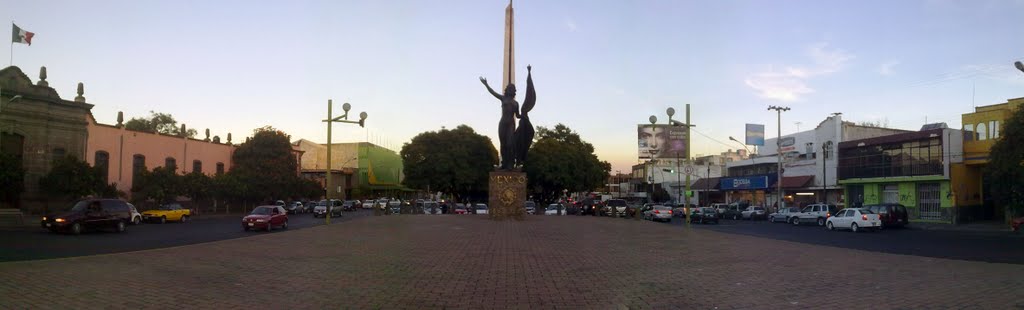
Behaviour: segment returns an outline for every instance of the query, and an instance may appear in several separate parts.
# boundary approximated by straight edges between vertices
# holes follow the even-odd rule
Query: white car
[[[132,218],[131,221],[132,225],[136,225],[140,224],[142,220],[142,216],[141,215],[137,210],[135,206],[129,203],[128,204]]]
[[[819,226],[824,226],[827,219],[835,214],[838,209],[835,205],[823,204],[814,204],[807,206],[800,212],[790,215],[789,222],[793,225],[799,225],[802,223],[815,223]]]
[[[486,204],[480,203],[478,203],[474,205],[474,206],[476,214],[488,214],[488,207]]]
[[[361,205],[363,209],[372,209],[374,206],[374,202],[375,201],[367,199],[369,200],[364,200]]]
[[[546,207],[545,211],[545,215],[559,215],[559,208],[561,208],[561,215],[567,215],[566,209],[565,207],[560,205],[561,204],[550,204]]]
[[[766,212],[765,208],[760,206],[750,206],[745,210],[740,213],[742,218],[743,219],[755,220],[761,218],[765,218]]]
[[[672,219],[672,208],[668,206],[660,205],[655,205],[651,206],[648,206],[642,209],[642,213],[645,220],[670,222]]]
[[[881,228],[881,222],[878,215],[866,209],[860,208],[849,208],[838,211],[835,215],[829,217],[826,221],[826,227],[830,230],[845,229],[849,229],[854,232],[858,232],[864,229],[874,229],[876,230]]]

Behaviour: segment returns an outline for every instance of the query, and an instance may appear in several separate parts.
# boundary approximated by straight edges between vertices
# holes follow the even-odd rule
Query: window
[[[132,176],[132,181],[133,187],[136,186],[139,179],[140,174],[144,171],[146,171],[145,156],[138,154],[133,155]]]
[[[813,156],[814,152],[815,154],[814,150],[813,143],[806,143],[805,146],[805,155],[806,153],[808,157]]]
[[[216,174],[218,174],[219,175],[224,173],[224,169],[225,167],[223,163],[219,162],[217,163],[216,164]]]
[[[972,124],[966,124],[963,126],[964,136],[964,141],[972,141],[974,137],[974,125]]]
[[[107,183],[109,172],[109,154],[105,151],[96,151],[94,161],[94,166],[99,172],[101,178],[104,183]]]
[[[175,159],[172,157],[168,157],[165,159],[165,163],[164,167],[172,171],[176,171],[177,168],[176,163],[176,159]]]
[[[990,121],[989,126],[990,124],[989,129],[991,136],[992,139],[998,139],[999,137],[999,121]]]
[[[898,185],[894,184],[889,184],[882,186],[882,203],[899,203],[899,192]]]
[[[193,163],[192,172],[197,173],[202,173],[202,162],[198,160],[194,160]]]
[[[55,161],[64,157],[65,157],[66,153],[66,152],[64,148],[54,148],[52,151],[52,161]]]
[[[986,124],[984,123],[978,123],[976,127],[979,142],[980,141],[988,140],[987,139],[987,135]]]
[[[833,155],[833,144],[831,141],[827,141],[823,146],[823,156],[825,160],[830,159]]]

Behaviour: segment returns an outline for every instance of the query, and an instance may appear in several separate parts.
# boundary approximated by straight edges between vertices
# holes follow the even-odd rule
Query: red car
[[[468,214],[469,212],[463,204],[456,204],[454,211],[454,214]]]
[[[242,219],[242,226],[244,231],[264,229],[263,230],[269,231],[276,227],[287,229],[288,227],[288,218],[287,213],[283,207],[274,205],[258,206],[248,215]]]
[[[1020,217],[1015,219],[1010,223],[1014,232],[1017,232],[1019,233],[1023,230],[1021,230],[1024,225],[1024,217]]]

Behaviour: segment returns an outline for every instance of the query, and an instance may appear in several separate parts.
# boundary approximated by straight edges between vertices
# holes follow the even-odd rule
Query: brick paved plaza
[[[281,309],[332,308],[588,308],[795,309],[811,308],[874,309],[1008,309],[1024,307],[1024,265],[996,264],[885,254],[818,246],[620,219],[567,216],[529,216],[525,222],[491,222],[483,216],[417,216],[377,217],[281,233],[195,245],[137,252],[51,260],[0,263],[0,308],[22,309],[31,308],[264,308]]]

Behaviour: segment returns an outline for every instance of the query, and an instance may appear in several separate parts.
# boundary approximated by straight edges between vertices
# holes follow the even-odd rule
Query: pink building
[[[156,167],[167,167],[174,166],[179,174],[187,174],[196,171],[209,175],[224,173],[230,169],[232,155],[237,147],[229,143],[225,144],[210,141],[208,137],[204,140],[168,135],[136,131],[125,129],[123,124],[111,125],[97,123],[90,113],[87,117],[87,130],[88,134],[86,155],[86,161],[93,166],[106,170],[107,181],[116,185],[118,190],[131,194],[133,176],[145,169],[150,170]]]

